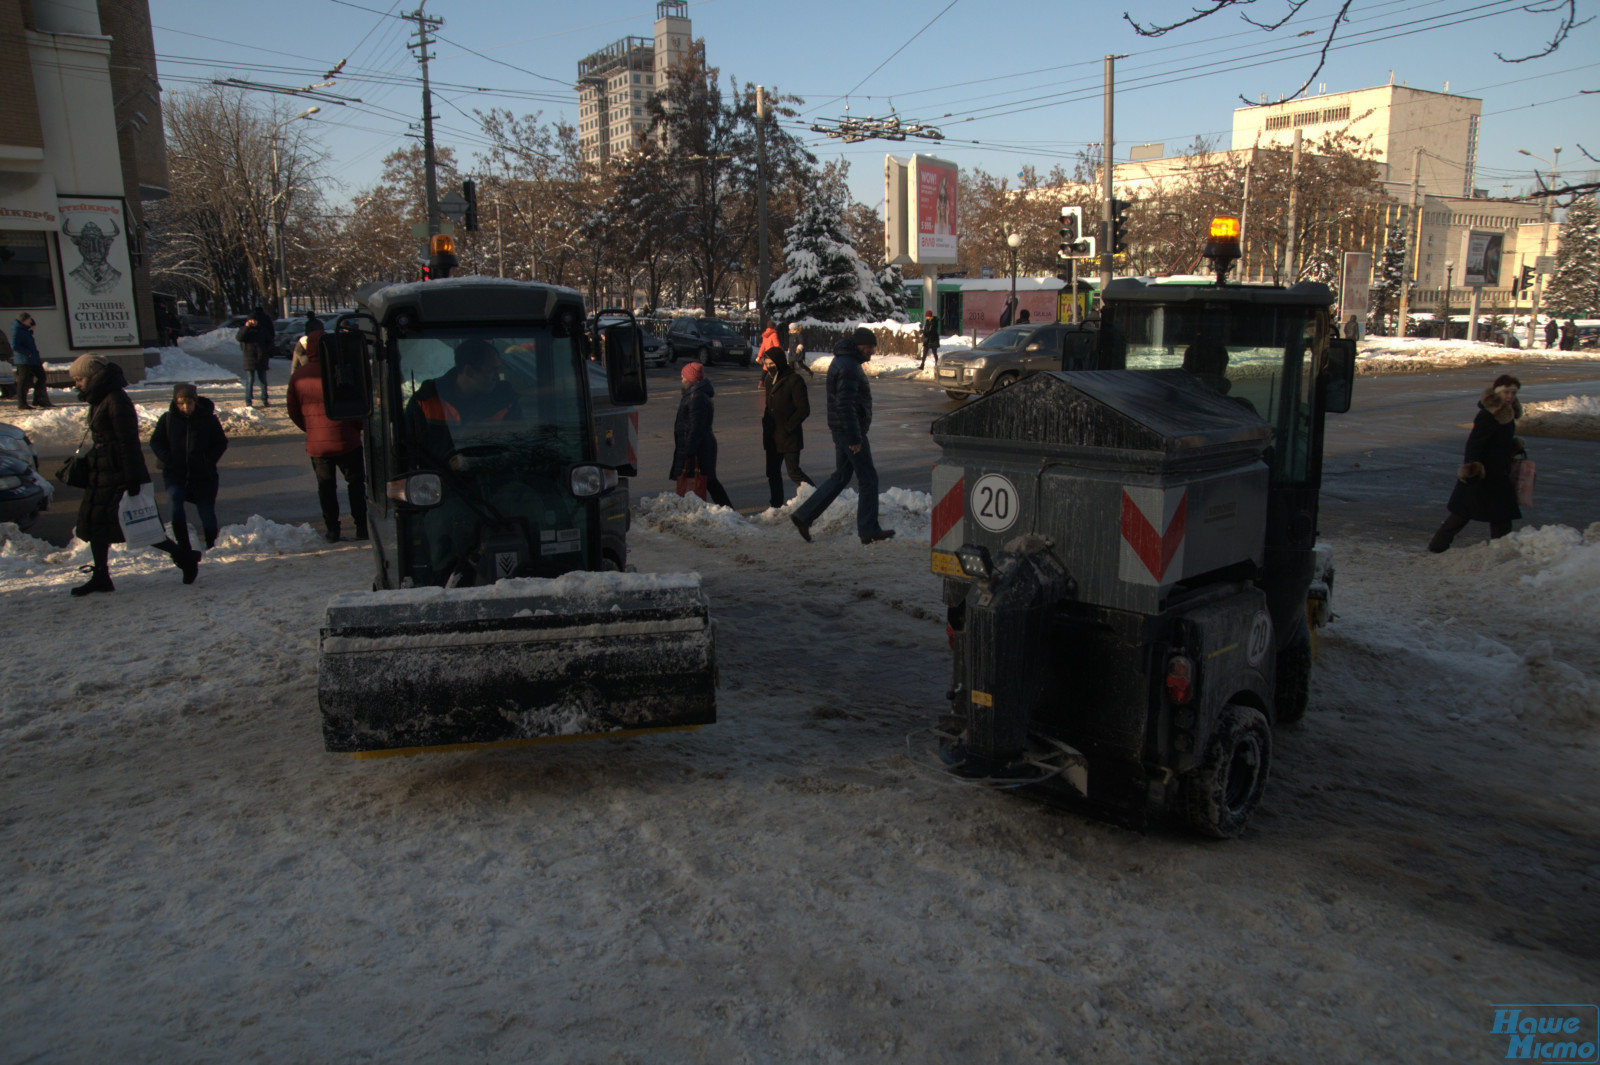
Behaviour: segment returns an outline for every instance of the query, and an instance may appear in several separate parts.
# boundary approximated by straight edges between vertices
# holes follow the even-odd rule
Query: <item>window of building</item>
[[[11,309],[32,309],[55,308],[56,300],[50,268],[46,234],[42,231],[0,231],[0,307]]]

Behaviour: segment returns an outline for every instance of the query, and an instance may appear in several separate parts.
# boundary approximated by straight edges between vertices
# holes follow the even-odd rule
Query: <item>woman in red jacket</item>
[[[362,424],[358,421],[336,421],[326,416],[319,351],[309,351],[306,361],[292,373],[287,389],[287,410],[294,424],[306,433],[306,450],[318,483],[318,497],[325,524],[325,539],[335,543],[342,537],[335,470],[343,475],[356,540],[368,539],[366,490],[362,441]]]

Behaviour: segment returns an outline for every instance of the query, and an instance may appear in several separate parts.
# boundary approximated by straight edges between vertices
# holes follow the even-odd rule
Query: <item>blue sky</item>
[[[1152,22],[1183,16],[1192,6],[1172,0],[1127,0],[1109,5],[1053,0],[956,0],[778,3],[744,0],[691,0],[694,35],[705,38],[709,60],[727,75],[805,97],[805,123],[854,115],[898,115],[940,127],[948,139],[920,150],[914,142],[842,144],[814,133],[803,136],[819,157],[848,159],[856,199],[879,203],[883,155],[923,150],[1006,177],[1031,164],[1046,172],[1101,136],[1103,56],[1126,53],[1117,63],[1116,154],[1120,162],[1133,144],[1161,141],[1171,155],[1200,135],[1225,146],[1239,99],[1292,94],[1310,74],[1335,0],[1310,0],[1295,21],[1271,35],[1223,14],[1155,40],[1138,36],[1121,15]],[[1547,158],[1561,144],[1563,171],[1600,166],[1582,158],[1578,143],[1600,157],[1600,95],[1580,96],[1581,89],[1600,89],[1600,21],[1576,29],[1558,53],[1532,62],[1510,65],[1495,58],[1539,52],[1556,28],[1556,14],[1528,14],[1519,0],[1356,0],[1346,28],[1311,90],[1343,91],[1396,82],[1483,99],[1478,185],[1496,195],[1527,190],[1537,162],[1516,152],[1521,147]],[[361,103],[323,104],[311,131],[329,153],[327,168],[347,199],[377,179],[383,156],[402,143],[421,112],[418,66],[404,45],[414,24],[392,17],[415,10],[416,0],[280,0],[263,6],[230,0],[150,0],[159,68],[167,93],[226,77],[281,87],[310,85],[342,58],[349,63],[329,92]],[[580,5],[502,0],[428,0],[427,13],[444,20],[430,73],[436,89],[436,137],[468,167],[485,142],[470,117],[475,109],[497,107],[576,120],[576,61],[621,37],[652,35],[654,0],[596,0]],[[1285,10],[1278,0],[1258,0],[1252,17],[1267,21]],[[292,114],[307,105],[291,97],[263,95]],[[1579,0],[1580,18],[1597,13],[1594,0]]]

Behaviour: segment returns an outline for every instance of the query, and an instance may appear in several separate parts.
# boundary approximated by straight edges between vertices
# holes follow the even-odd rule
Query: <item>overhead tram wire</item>
[[[843,99],[847,101],[851,93],[858,89],[881,70],[950,10],[960,0],[950,0],[950,3],[898,48],[881,62],[859,81],[853,89],[846,92],[842,98],[836,97],[802,114],[813,115],[825,107],[829,107]]]

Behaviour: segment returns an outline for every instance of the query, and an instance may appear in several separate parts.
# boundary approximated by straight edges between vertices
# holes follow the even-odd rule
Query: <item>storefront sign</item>
[[[61,217],[59,249],[63,293],[70,344],[73,348],[138,346],[138,329],[132,271],[128,252],[129,226],[125,202],[120,198],[80,197],[59,197],[58,206]]]

